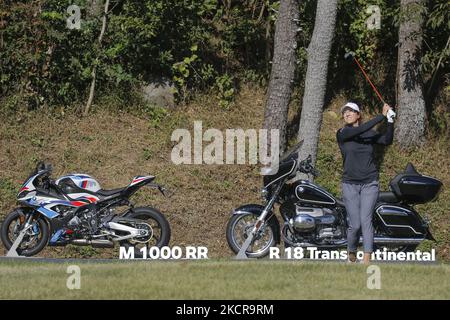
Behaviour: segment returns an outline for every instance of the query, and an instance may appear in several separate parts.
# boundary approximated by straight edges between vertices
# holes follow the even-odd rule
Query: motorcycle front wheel
[[[244,213],[246,214],[233,215],[228,223],[226,235],[228,244],[232,251],[237,254],[240,250],[243,244],[253,229],[259,215],[252,213]],[[269,223],[265,223],[261,228],[259,232],[255,237],[253,241],[248,248],[246,252],[247,256],[253,258],[261,258],[267,256],[271,247],[275,246],[275,239],[274,235],[276,231],[274,229],[275,227]]]
[[[31,221],[32,226],[26,233],[21,243],[16,250],[19,255],[24,256],[33,256],[39,253],[47,244],[49,237],[49,229],[45,220],[41,217],[36,218],[36,215]],[[3,244],[8,251],[11,248],[14,242],[19,235],[25,224],[23,217],[18,210],[15,210],[7,215],[1,226],[0,235]]]

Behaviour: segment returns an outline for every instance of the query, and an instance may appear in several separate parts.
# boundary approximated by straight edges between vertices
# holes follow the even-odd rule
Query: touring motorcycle
[[[81,246],[91,245],[96,248],[112,248],[117,243],[124,247],[151,246],[161,247],[168,245],[170,238],[170,225],[162,213],[152,207],[134,207],[129,199],[134,193],[144,186],[158,189],[165,196],[165,188],[154,183],[155,176],[135,176],[127,187],[110,190],[104,190],[94,178],[86,174],[73,174],[62,176],[55,181],[51,178],[52,168],[50,164],[40,163],[22,186],[17,196],[20,206],[7,215],[1,226],[0,235],[4,246],[9,250],[8,255],[33,256],[40,252],[46,245],[53,246],[65,246],[69,244]]]
[[[312,165],[311,155],[302,161],[298,161],[298,152],[302,144],[302,141],[296,145],[281,158],[276,173],[268,172],[263,179],[264,186],[262,193],[266,205],[247,204],[234,209],[227,225],[226,237],[230,248],[240,258],[259,258],[267,255],[271,247],[278,245],[283,240],[285,247],[316,247],[323,250],[339,249],[347,245],[346,235],[348,224],[346,211],[343,201],[311,181],[310,176],[316,177],[320,174]],[[374,236],[374,245],[379,248],[386,247],[393,251],[413,251],[425,239],[434,240],[429,228],[429,222],[423,219],[412,206],[436,200],[443,184],[435,178],[419,174],[409,162],[404,173],[399,174],[390,181],[390,191],[380,192],[373,214]],[[279,210],[282,220],[281,228],[274,209],[274,204],[279,204]],[[294,180],[298,171],[308,176],[308,180]]]

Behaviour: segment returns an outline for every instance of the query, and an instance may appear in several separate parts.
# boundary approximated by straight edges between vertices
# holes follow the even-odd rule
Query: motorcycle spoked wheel
[[[226,235],[229,246],[233,252],[237,254],[240,250],[247,237],[249,232],[253,229],[259,215],[252,213],[245,213],[247,214],[233,215],[229,221],[227,227],[227,231]],[[275,233],[274,226],[270,223],[266,223],[262,228],[257,236],[255,236],[254,240],[246,251],[247,256],[253,258],[261,258],[267,256],[271,247],[275,246],[275,239],[274,235]]]
[[[42,217],[34,218],[31,222],[33,226],[28,230],[23,239],[22,242],[16,250],[19,255],[24,256],[34,256],[44,249],[48,242],[49,236],[49,229],[47,223]],[[9,250],[18,236],[24,225],[20,221],[20,211],[15,210],[6,217],[1,226],[0,235],[2,241],[6,249]]]
[[[169,223],[162,213],[155,209],[150,207],[142,207],[138,208],[134,208],[132,212],[125,217],[142,220],[143,223],[138,226],[138,228],[151,229],[152,236],[148,239],[138,238],[135,240],[128,240],[120,242],[120,245],[128,249],[130,247],[134,247],[134,254],[135,258],[142,258],[143,256],[141,250],[146,247],[148,249],[155,246],[161,248],[168,245],[171,237],[171,231]]]

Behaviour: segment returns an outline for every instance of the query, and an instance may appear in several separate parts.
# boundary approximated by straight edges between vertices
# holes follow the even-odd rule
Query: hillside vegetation
[[[192,132],[194,121],[203,121],[203,131],[209,128],[224,130],[228,128],[260,129],[263,119],[265,92],[259,87],[246,86],[242,88],[234,107],[228,110],[218,106],[218,100],[210,95],[200,95],[191,102],[171,110],[148,107],[133,110],[108,100],[88,117],[82,118],[77,113],[56,108],[49,111],[37,111],[5,117],[0,125],[0,222],[16,205],[15,198],[19,187],[39,160],[47,160],[53,164],[55,177],[65,173],[78,172],[88,173],[98,179],[105,189],[127,186],[133,176],[144,174],[156,174],[156,181],[175,193],[171,198],[165,198],[155,191],[143,189],[134,198],[138,205],[150,205],[160,209],[167,216],[172,228],[171,246],[203,245],[208,247],[210,257],[231,257],[225,238],[225,228],[232,209],[244,203],[261,203],[260,192],[262,181],[257,165],[174,165],[171,161],[171,151],[175,142],[171,142],[171,133],[178,128],[185,128]],[[432,230],[437,242],[427,242],[422,245],[422,249],[436,248],[439,259],[450,260],[449,218],[450,214],[450,156],[448,134],[432,139],[423,147],[409,150],[400,150],[395,144],[389,147],[385,153],[381,173],[381,189],[387,189],[389,180],[397,173],[403,170],[408,162],[412,162],[420,173],[439,178],[444,184],[443,190],[436,202],[418,206],[418,211],[432,220]],[[324,111],[317,167],[321,174],[316,182],[339,196],[342,160],[335,138],[335,132],[342,124],[338,115],[340,107],[348,98],[338,95]],[[64,257],[118,257],[118,250],[102,250],[71,246],[64,248],[46,248],[41,256]],[[294,98],[291,108],[291,118],[295,118],[298,101]],[[371,116],[366,114],[366,120]]]

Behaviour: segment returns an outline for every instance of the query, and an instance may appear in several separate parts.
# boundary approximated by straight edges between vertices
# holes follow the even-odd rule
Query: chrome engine
[[[340,228],[336,228],[335,225],[337,221],[336,215],[331,209],[327,208],[307,207],[303,207],[296,205],[295,210],[295,216],[288,221],[293,230],[300,234],[311,234],[315,233],[317,238],[322,239],[340,237],[342,234]]]
[[[290,223],[294,228],[296,231],[301,232],[309,232],[314,230],[316,225],[315,218],[307,214],[299,214],[292,218],[290,222]]]
[[[325,208],[304,207],[296,206],[296,210],[295,215],[290,221],[290,223],[296,231],[301,233],[310,232],[314,230],[317,226],[324,225],[332,225],[335,223],[336,219],[331,209]]]

